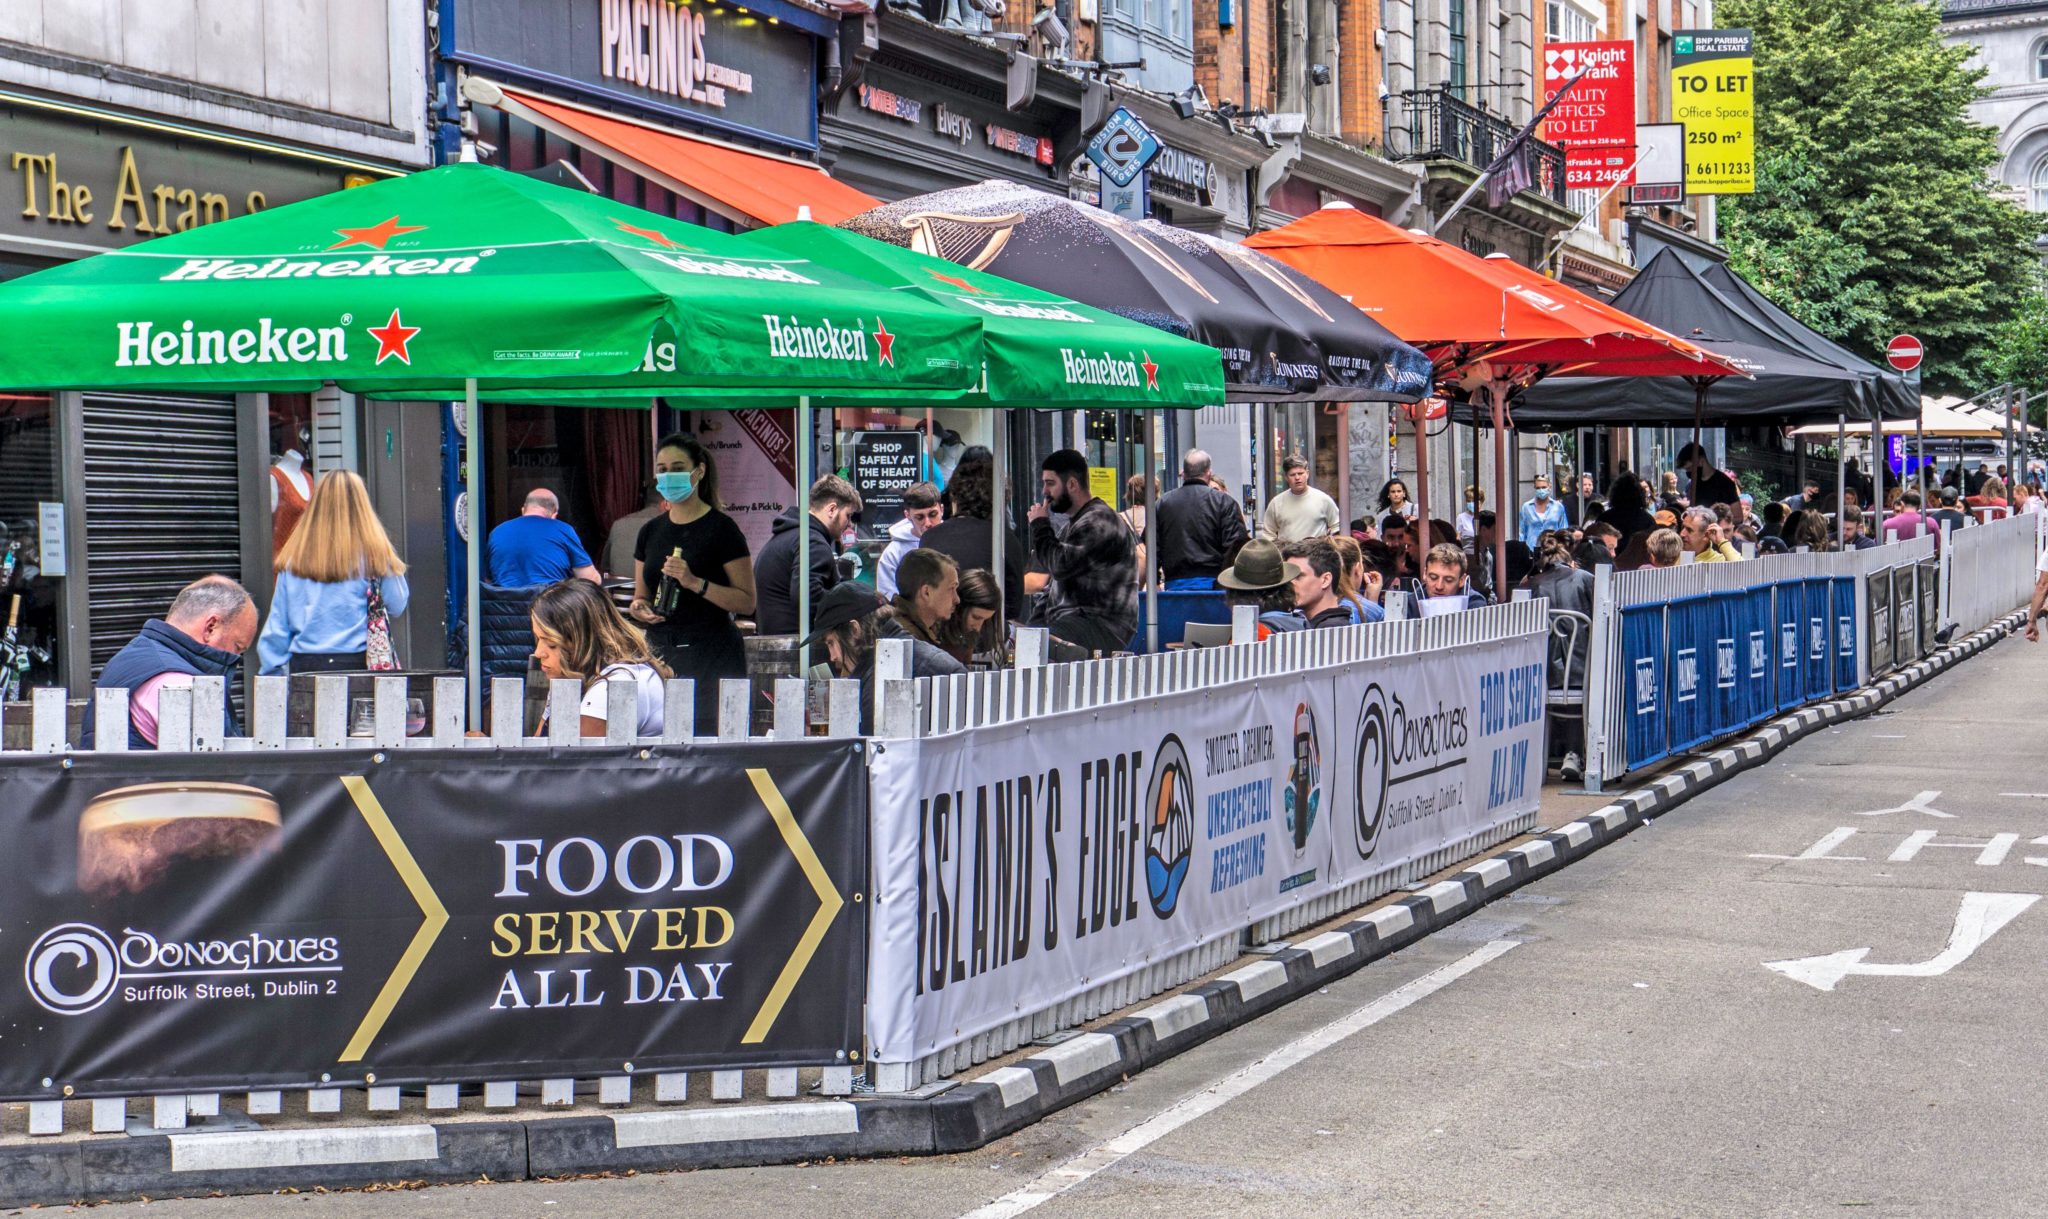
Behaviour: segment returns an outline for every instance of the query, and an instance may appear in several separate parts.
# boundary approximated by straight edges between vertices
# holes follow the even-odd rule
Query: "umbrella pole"
[[[1004,491],[1007,458],[1006,443],[1011,413],[1008,407],[995,410],[991,446],[992,455],[989,492],[990,498],[991,560],[992,572],[998,588],[999,611],[997,620],[1006,630],[1010,617],[1007,602],[1006,558],[1005,554],[1007,507]]]
[[[1915,486],[1922,495],[1922,511],[1930,509],[1926,501],[1927,486],[1924,423],[1924,398],[1918,402],[1919,409],[1915,421],[1915,446],[1917,457],[1915,464]]]
[[[1430,542],[1430,485],[1428,472],[1427,433],[1428,404],[1426,398],[1416,401],[1414,423],[1417,473],[1415,493],[1418,510],[1415,533],[1416,537],[1416,571],[1418,579],[1422,575]]]
[[[1496,380],[1488,384],[1487,389],[1491,404],[1491,418],[1496,466],[1496,490],[1499,506],[1496,511],[1494,587],[1492,591],[1497,602],[1505,603],[1511,595],[1507,588],[1506,535],[1510,521],[1518,521],[1518,516],[1511,517],[1505,512],[1510,501],[1507,480],[1507,464],[1505,450],[1505,402],[1508,388],[1506,383]]]
[[[809,650],[803,642],[810,633],[811,610],[809,584],[811,566],[808,545],[813,524],[808,504],[808,492],[812,479],[814,428],[810,396],[800,395],[796,409],[796,431],[797,435],[795,499],[798,510],[798,578],[796,591],[798,648],[798,674],[808,677],[810,667]]]
[[[1882,433],[1883,420],[1880,413],[1871,423],[1871,474],[1873,489],[1873,502],[1870,507],[1875,513],[1880,531],[1883,517],[1885,467],[1888,459]]]
[[[1160,412],[1156,408],[1147,412],[1147,436],[1145,465],[1141,469],[1141,476],[1148,486],[1145,525],[1146,562],[1144,574],[1147,603],[1147,652],[1154,655],[1159,651],[1158,554],[1157,488],[1152,486],[1152,470],[1159,465],[1161,430]]]
[[[1835,533],[1841,533],[1841,519],[1849,510],[1849,426],[1847,416],[1835,416]]]
[[[465,379],[464,401],[465,421],[465,455],[467,478],[466,598],[465,629],[469,726],[474,731],[483,731],[480,638],[481,554],[482,528],[482,477],[480,445],[480,423],[476,378]]]

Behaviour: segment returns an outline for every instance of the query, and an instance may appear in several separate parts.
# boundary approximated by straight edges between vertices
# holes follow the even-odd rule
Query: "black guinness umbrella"
[[[1034,286],[1221,349],[1230,401],[1416,401],[1430,390],[1430,360],[1330,290],[1265,255],[1147,222],[1134,223],[1093,207],[1013,183],[988,182],[893,202],[847,220],[842,227]]]

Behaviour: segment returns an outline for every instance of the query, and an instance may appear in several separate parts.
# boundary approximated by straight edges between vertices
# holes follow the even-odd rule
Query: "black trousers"
[[[359,652],[339,654],[327,653],[294,653],[289,656],[288,669],[289,673],[330,673],[367,671],[367,652]]]

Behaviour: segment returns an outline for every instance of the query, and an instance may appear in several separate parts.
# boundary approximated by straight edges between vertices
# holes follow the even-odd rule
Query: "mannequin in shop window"
[[[296,447],[288,447],[273,459],[270,471],[270,492],[273,523],[273,564],[278,559],[306,511],[312,493],[312,477],[303,449],[308,441],[306,429],[301,427],[296,435]]]

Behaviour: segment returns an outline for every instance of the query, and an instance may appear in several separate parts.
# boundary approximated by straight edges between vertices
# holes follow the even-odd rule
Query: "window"
[[[1575,6],[1562,0],[1548,0],[1546,7],[1545,41],[1550,42],[1580,42],[1597,40],[1600,32],[1598,24]]]
[[[2048,212],[2048,153],[2045,153],[2035,161],[2029,180],[2028,209],[2037,212]]]
[[[1448,15],[1449,67],[1447,86],[1452,95],[1462,99],[1466,98],[1468,74],[1467,0],[1451,0]]]
[[[2036,42],[2033,53],[2033,73],[2036,80],[2048,80],[2048,38],[2044,38]]]

